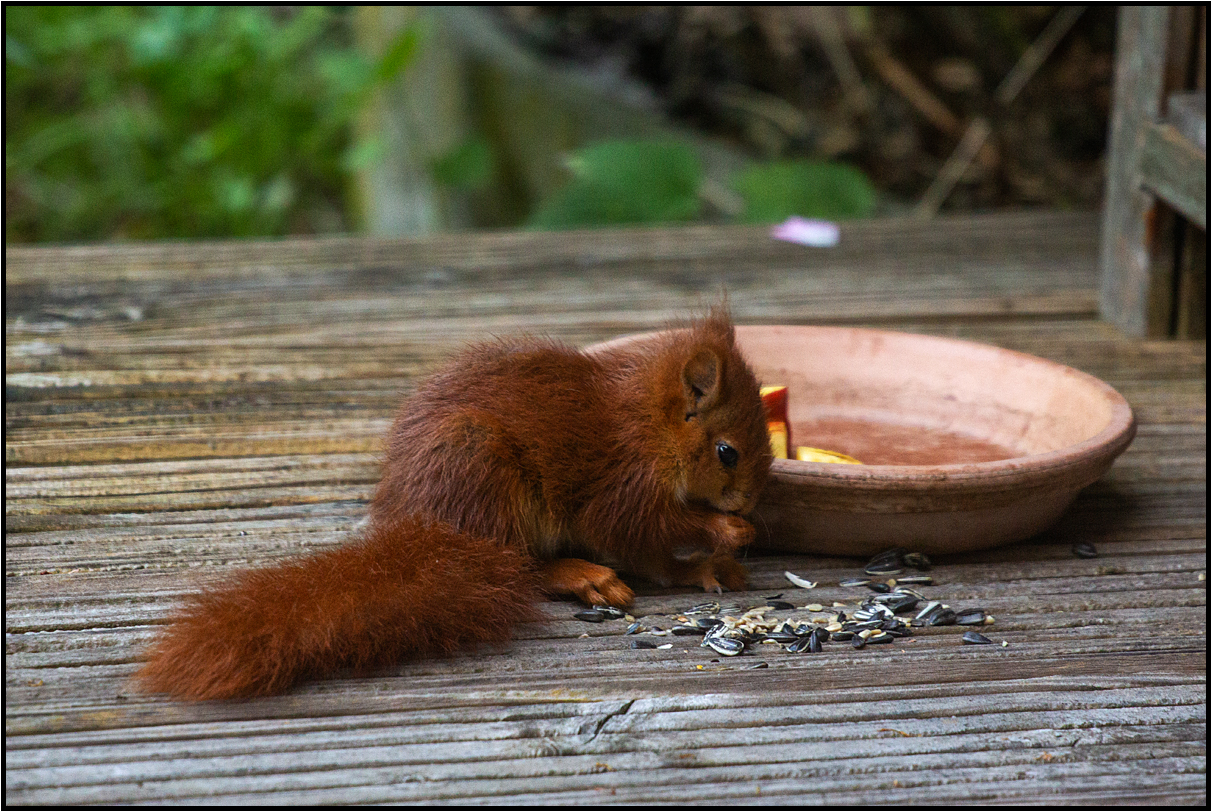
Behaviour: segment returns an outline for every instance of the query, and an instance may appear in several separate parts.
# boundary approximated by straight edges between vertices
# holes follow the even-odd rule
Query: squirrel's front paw
[[[747,569],[729,555],[716,555],[687,571],[683,577],[677,579],[680,584],[690,586],[701,586],[705,592],[741,591],[747,586]]]
[[[587,605],[629,606],[634,598],[634,593],[610,568],[579,559],[558,559],[544,564],[541,571],[544,590],[553,595],[562,596],[573,595]]]
[[[713,525],[716,551],[730,553],[752,543],[756,537],[756,531],[752,524],[739,516],[732,514],[719,514]]]

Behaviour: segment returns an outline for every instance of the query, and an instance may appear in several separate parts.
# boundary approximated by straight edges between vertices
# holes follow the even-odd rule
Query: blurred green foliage
[[[465,190],[473,190],[482,188],[491,182],[494,165],[494,159],[491,147],[486,138],[480,135],[474,135],[455,145],[451,150],[440,156],[432,163],[431,170],[436,181],[454,189]]]
[[[528,222],[531,227],[552,229],[588,226],[687,221],[696,218],[701,206],[697,192],[702,180],[702,170],[696,155],[688,145],[671,141],[621,140],[600,142],[575,151],[568,163],[573,176],[570,182],[537,208]]]
[[[688,144],[658,140],[621,140],[600,142],[574,152],[568,163],[573,175],[569,183],[541,204],[528,221],[529,227],[553,229],[611,225],[679,222],[697,219],[701,210],[700,190],[705,175],[693,150]],[[792,216],[841,219],[869,216],[875,210],[876,192],[867,178],[859,169],[843,163],[806,160],[756,163],[733,178],[733,187],[745,204],[737,219],[750,223],[775,223]]]
[[[354,46],[347,10],[311,6],[7,6],[5,17],[5,242],[69,242],[86,240],[263,236],[348,230],[352,174],[383,157],[382,143],[370,135],[356,139],[353,124],[372,91],[404,70],[423,46],[417,28],[404,29],[376,62]],[[685,222],[701,217],[704,172],[692,147],[672,140],[622,140],[595,143],[570,156],[571,182],[539,205],[526,222],[534,228]],[[737,220],[768,223],[792,215],[839,218],[869,215],[876,196],[865,176],[855,168],[833,163],[787,162],[755,165],[732,180],[745,206]],[[430,163],[436,181],[463,192],[483,188],[494,176],[494,147],[482,136],[474,135]]]
[[[755,165],[740,173],[734,180],[734,187],[746,202],[742,220],[752,223],[774,223],[795,215],[812,218],[844,219],[868,216],[875,210],[876,193],[868,178],[858,169],[850,165],[834,162],[801,160],[773,162]]]
[[[350,125],[370,88],[404,68],[417,44],[407,31],[376,64],[353,47],[341,12],[309,5],[288,10],[234,6],[37,6],[9,6],[5,13],[5,80],[6,241],[67,241],[126,238],[270,235],[343,229],[348,169],[374,153],[372,145],[354,143]]]

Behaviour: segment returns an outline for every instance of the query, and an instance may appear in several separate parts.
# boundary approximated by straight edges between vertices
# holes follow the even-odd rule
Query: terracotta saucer
[[[787,385],[792,444],[843,452],[866,463],[857,465],[776,460],[755,516],[761,546],[776,550],[866,557],[896,545],[930,554],[956,553],[1025,539],[1053,525],[1082,489],[1100,478],[1135,437],[1135,420],[1127,401],[1106,383],[1072,368],[1026,354],[964,341],[867,328],[776,326],[738,326],[737,340],[763,385]]]

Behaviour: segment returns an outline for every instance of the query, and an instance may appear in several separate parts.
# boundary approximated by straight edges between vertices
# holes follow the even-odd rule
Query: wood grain
[[[806,249],[770,241],[764,229],[729,227],[466,235],[395,241],[347,239],[6,249],[6,704],[6,804],[167,803],[254,805],[354,803],[563,804],[1169,804],[1206,805],[1207,343],[1134,341],[1097,319],[1097,217],[1048,212],[845,225],[837,250]],[[377,477],[381,437],[401,396],[464,343],[522,330],[583,344],[653,327],[716,300],[724,288],[740,322],[863,324],[981,341],[1061,361],[1109,381],[1131,402],[1140,425],[1136,440],[1105,478],[1084,491],[1059,524],[1023,545],[936,559],[929,596],[991,612],[993,646],[961,646],[959,627],[929,629],[889,647],[828,644],[820,655],[792,655],[770,645],[734,659],[716,657],[684,637],[669,650],[631,650],[623,621],[581,624],[568,603],[545,603],[549,621],[524,626],[509,646],[308,685],[284,697],[237,703],[180,704],[134,692],[129,684],[147,642],[184,596],[234,570],[340,544],[358,525]],[[862,569],[860,560],[749,553],[750,589],[720,598],[747,607],[778,593],[799,605],[861,599],[837,581]],[[635,615],[664,627],[703,595],[639,584]],[[786,582],[786,569],[819,583],[811,592]],[[1076,541],[1096,544],[1099,558],[1076,558]]]

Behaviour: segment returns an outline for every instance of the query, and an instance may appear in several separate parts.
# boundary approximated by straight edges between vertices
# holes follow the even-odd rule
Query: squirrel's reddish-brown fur
[[[249,571],[190,601],[152,648],[138,678],[145,689],[197,700],[276,694],[301,681],[348,668],[360,673],[418,656],[432,656],[507,639],[511,625],[540,617],[535,605],[542,594],[574,596],[587,603],[630,604],[634,593],[616,576],[615,567],[660,583],[740,589],[746,574],[732,554],[753,539],[754,529],[742,516],[753,509],[772,460],[757,381],[737,349],[728,314],[719,312],[652,339],[586,354],[553,342],[523,340],[475,346],[430,379],[403,405],[389,435],[383,475],[371,506],[371,523],[363,536],[340,548],[276,566]]]

